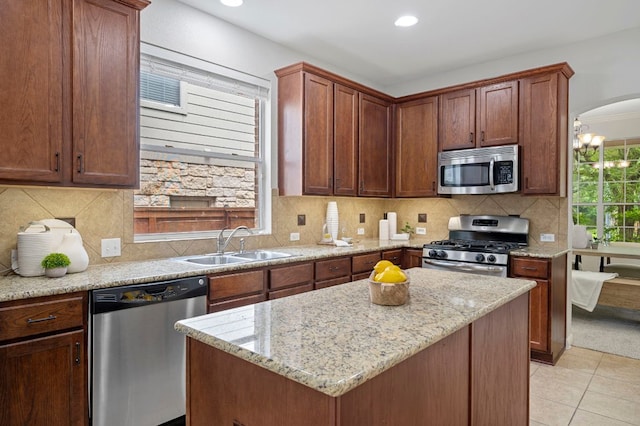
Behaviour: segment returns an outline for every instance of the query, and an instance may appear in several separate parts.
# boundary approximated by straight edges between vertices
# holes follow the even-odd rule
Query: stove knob
[[[490,255],[487,257],[487,261],[490,263],[495,263],[496,261],[496,257],[494,255]]]
[[[483,262],[485,260],[485,256],[482,254],[478,254],[475,256],[475,260],[478,262]]]
[[[440,249],[437,253],[437,257],[442,259],[446,259],[447,257],[447,253],[445,251],[441,250]]]
[[[432,249],[430,251],[429,249],[428,256],[431,258],[435,258],[437,257],[437,253],[436,250]]]

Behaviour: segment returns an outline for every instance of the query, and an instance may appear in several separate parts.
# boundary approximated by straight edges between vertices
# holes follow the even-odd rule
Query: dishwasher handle
[[[91,314],[97,314],[111,312],[124,309],[135,308],[158,303],[163,303],[207,295],[207,278],[203,276],[193,277],[159,282],[131,285],[91,291]]]

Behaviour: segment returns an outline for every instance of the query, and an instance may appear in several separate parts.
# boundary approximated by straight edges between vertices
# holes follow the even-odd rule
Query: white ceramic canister
[[[332,240],[335,241],[338,239],[339,220],[337,202],[333,201],[329,201],[327,206],[326,219],[326,223],[328,232],[331,236]]]
[[[18,274],[25,277],[40,276],[44,275],[44,269],[41,265],[41,261],[51,252],[51,247],[52,235],[48,230],[44,232],[19,232],[17,238],[18,266]]]
[[[67,273],[72,273],[81,272],[87,269],[89,262],[89,258],[87,253],[83,246],[83,242],[80,234],[72,231],[63,235],[63,239],[61,245],[55,250],[68,256],[71,262],[67,269]]]

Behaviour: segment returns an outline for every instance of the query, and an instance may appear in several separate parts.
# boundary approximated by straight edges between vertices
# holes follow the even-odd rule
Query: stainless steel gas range
[[[448,226],[449,232],[449,239],[432,242],[423,246],[423,257],[422,266],[426,268],[458,272],[462,272],[503,277],[507,276],[509,251],[527,246],[528,242],[529,223],[528,219],[510,216],[476,215],[463,215],[450,218]]]

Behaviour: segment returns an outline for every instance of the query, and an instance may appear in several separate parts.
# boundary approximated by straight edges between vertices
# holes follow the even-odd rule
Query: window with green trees
[[[632,242],[640,242],[640,139],[622,140],[605,141],[598,151],[586,153],[574,151],[573,178],[573,223],[584,225],[593,236],[600,239],[606,237],[611,241]]]

